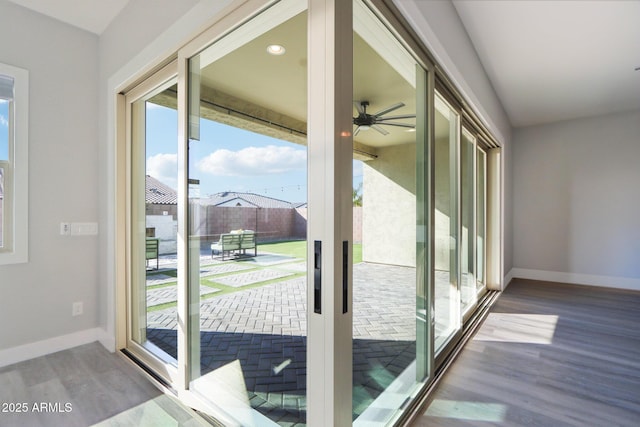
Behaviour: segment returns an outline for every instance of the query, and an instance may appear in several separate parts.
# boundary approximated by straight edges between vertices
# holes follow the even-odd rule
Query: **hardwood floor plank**
[[[492,308],[488,318],[465,347],[430,398],[426,411],[413,425],[419,426],[558,426],[593,427],[608,426],[637,427],[640,423],[640,292],[522,280],[514,280]],[[499,416],[491,421],[484,419]]]
[[[99,423],[105,426],[157,426],[164,425],[187,426],[202,426],[207,424],[192,411],[160,392],[154,385],[132,366],[117,355],[110,353],[97,343],[93,343],[5,367],[0,370],[0,402],[25,403],[27,412],[0,412],[0,427],[49,427],[53,426],[76,427],[88,427]]]

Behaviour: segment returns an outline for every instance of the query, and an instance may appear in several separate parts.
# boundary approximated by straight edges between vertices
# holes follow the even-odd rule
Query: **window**
[[[27,262],[27,227],[28,215],[27,211],[28,191],[27,157],[28,149],[27,145],[28,101],[28,71],[0,63],[0,265]]]

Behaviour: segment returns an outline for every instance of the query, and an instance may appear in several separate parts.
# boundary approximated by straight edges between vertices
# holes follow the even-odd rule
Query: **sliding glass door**
[[[487,291],[486,284],[486,270],[487,258],[486,256],[487,234],[487,156],[486,151],[478,145],[476,151],[476,243],[476,292],[478,296]]]
[[[424,195],[428,182],[424,181],[426,162],[426,73],[414,58],[361,1],[354,3],[353,184],[353,265],[353,311],[353,425],[386,425],[400,414],[401,406],[426,379],[427,320],[425,316],[427,279],[426,270],[426,208]]]
[[[461,228],[460,263],[461,269],[461,308],[464,320],[470,316],[477,305],[479,299],[486,290],[485,281],[485,256],[486,228],[485,224],[486,212],[485,200],[486,196],[486,152],[479,146],[478,139],[470,131],[464,128],[462,134],[460,149],[460,163],[461,191],[460,195],[461,213]]]
[[[435,319],[435,333],[434,342],[436,353],[440,352],[444,347],[461,328],[460,310],[458,245],[459,241],[458,224],[459,219],[458,210],[458,190],[459,176],[458,167],[459,113],[436,92],[435,101],[435,127],[434,160],[435,164],[434,185],[435,202],[434,213],[434,261],[435,293],[434,297]]]
[[[189,116],[188,141],[188,229],[189,361],[189,388],[221,408],[243,425],[302,425],[306,422],[307,330],[306,294],[307,198],[307,15],[305,2],[286,2],[271,7],[188,60]]]
[[[437,365],[455,342],[486,288],[487,156],[479,134],[461,128],[462,110],[447,91],[436,92],[434,66],[392,29],[392,19],[365,1],[313,0],[236,2],[218,22],[177,51],[177,59],[126,93],[127,143],[126,238],[127,350],[179,395],[227,425],[257,426],[280,425],[390,425],[402,418],[422,387],[431,381]]]
[[[476,167],[476,140],[467,130],[463,129],[460,145],[460,209],[461,213],[460,262],[461,280],[460,284],[461,308],[463,314],[475,306],[476,300],[476,271],[477,267],[476,258],[476,202],[476,177],[475,173]]]
[[[127,109],[130,120],[129,133],[130,173],[129,177],[130,200],[128,236],[131,254],[129,283],[129,349],[155,367],[159,375],[169,382],[177,374],[177,314],[176,307],[178,298],[177,283],[177,129],[178,121],[176,99],[176,63],[173,62],[127,94]]]

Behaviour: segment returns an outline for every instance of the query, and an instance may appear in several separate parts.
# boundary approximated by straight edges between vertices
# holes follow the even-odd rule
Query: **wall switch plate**
[[[61,223],[60,224],[60,235],[67,236],[71,234],[71,224],[69,223],[63,222]]]
[[[71,235],[77,236],[84,235],[98,235],[98,224],[94,222],[95,223],[71,223]]]
[[[78,316],[83,314],[83,302],[74,302],[72,306],[72,316]]]

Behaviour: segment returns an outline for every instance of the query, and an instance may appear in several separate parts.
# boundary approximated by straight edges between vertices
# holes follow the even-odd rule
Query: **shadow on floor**
[[[201,332],[201,376],[239,359],[244,377],[245,385],[252,407],[272,420],[289,425],[304,425],[306,402],[306,337],[248,333]],[[356,339],[353,342],[353,394],[354,419],[376,399],[415,359],[415,341],[376,340]],[[148,328],[147,334],[148,339],[172,357],[176,359],[177,335],[175,330]]]

